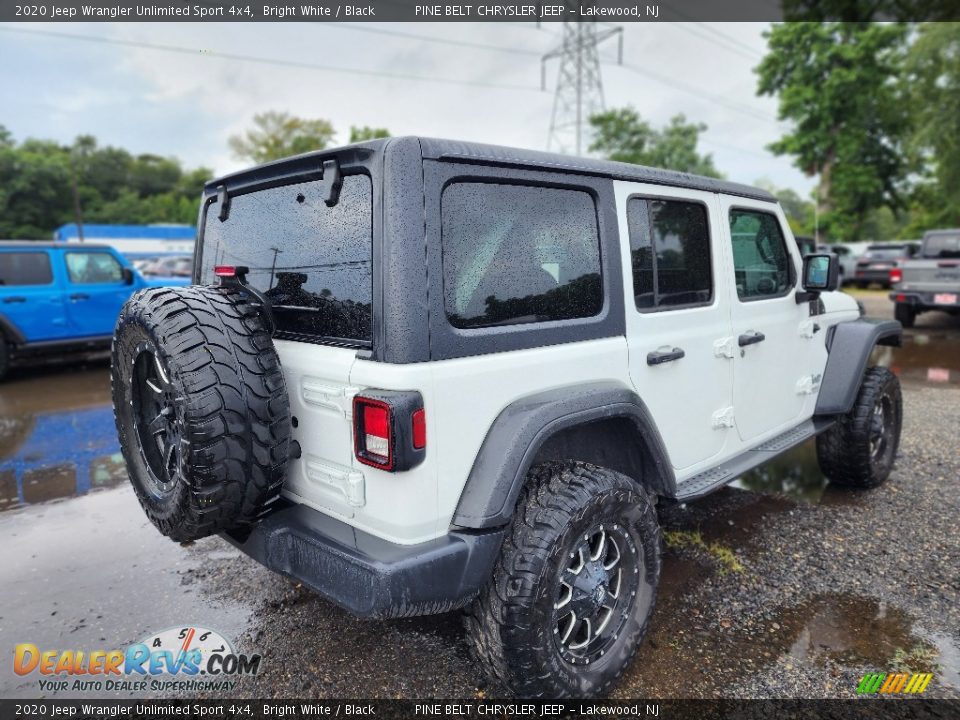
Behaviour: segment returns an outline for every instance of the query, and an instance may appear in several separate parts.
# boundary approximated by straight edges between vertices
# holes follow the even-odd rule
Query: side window
[[[792,262],[777,218],[772,214],[756,210],[732,209],[730,213],[730,223],[733,248],[735,279],[738,295],[741,300],[754,300],[781,296],[787,293],[792,286],[791,268]]]
[[[697,202],[640,198],[629,198],[627,207],[628,225],[630,238],[635,302],[637,309],[643,312],[671,308],[708,304],[712,301],[713,289],[709,232],[706,207]]]
[[[44,252],[2,252],[0,256],[0,286],[24,286],[47,285],[52,283],[52,274],[50,260],[48,254]]]
[[[98,284],[119,283],[123,281],[122,266],[111,254],[103,252],[68,252],[66,256],[66,263],[70,281],[77,284]]]
[[[456,328],[486,327],[591,317],[601,312],[603,301],[598,223],[594,198],[584,191],[524,185],[510,185],[475,182],[452,183],[443,192],[441,207],[444,301],[449,322]]]

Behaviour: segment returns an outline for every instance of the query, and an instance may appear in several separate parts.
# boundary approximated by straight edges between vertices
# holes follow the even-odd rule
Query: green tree
[[[178,160],[143,154],[135,158],[125,150],[112,147],[100,147],[93,136],[80,136],[68,147],[51,141],[28,139],[18,145],[7,130],[0,125],[0,238],[27,239],[48,239],[56,227],[76,220],[74,186],[84,223],[142,224],[147,223],[192,223],[196,221],[201,190],[211,171],[205,167],[184,172]]]
[[[669,124],[660,130],[655,130],[632,106],[609,110],[590,117],[590,123],[594,130],[594,140],[590,147],[590,151],[603,153],[608,159],[716,177],[722,177],[713,164],[712,156],[699,154],[697,150],[700,134],[707,129],[706,125],[687,122],[685,116],[681,114],[672,118]]]
[[[914,133],[911,139],[911,148],[923,168],[911,201],[911,216],[910,231],[915,234],[934,227],[960,227],[960,23],[926,23],[920,26],[916,39],[909,51],[906,66],[906,83],[910,90],[910,103],[914,119]]]
[[[296,117],[284,112],[270,111],[254,115],[253,123],[254,127],[241,135],[230,136],[228,143],[236,158],[261,163],[311,151],[324,149],[330,145],[335,134],[333,127],[330,122],[324,119],[305,119]]]
[[[900,78],[907,38],[906,27],[896,24],[844,23],[805,23],[776,24],[767,34],[768,52],[757,69],[760,95],[778,95],[780,119],[792,121],[793,129],[769,148],[778,155],[792,155],[797,166],[807,174],[819,176],[818,198],[822,231],[837,240],[856,240],[863,236],[865,219],[871,210],[886,205],[897,211],[903,206],[902,189],[910,169],[903,149],[909,130],[909,112]]]
[[[385,128],[378,128],[367,126],[351,126],[349,138],[349,143],[357,143],[369,140],[390,137],[390,132]]]
[[[814,204],[811,200],[802,198],[796,191],[788,188],[779,188],[768,178],[762,178],[753,183],[758,187],[771,193],[778,199],[794,234],[801,235],[812,235],[814,231],[814,217],[815,209]]]

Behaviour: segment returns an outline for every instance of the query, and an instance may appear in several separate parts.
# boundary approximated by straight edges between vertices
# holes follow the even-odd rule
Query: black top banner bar
[[[130,0],[40,0],[36,2],[5,0],[0,4],[0,22],[414,22],[610,22],[627,23],[677,21],[717,21],[842,20],[846,21],[881,20],[921,21],[926,20],[960,20],[960,0],[652,0],[636,2],[632,0],[604,0],[525,2],[462,0],[458,2],[395,0],[357,0],[349,3],[321,0],[251,1],[243,0],[166,0],[138,2]]]

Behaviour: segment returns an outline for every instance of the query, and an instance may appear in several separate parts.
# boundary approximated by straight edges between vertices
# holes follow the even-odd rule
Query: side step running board
[[[741,475],[772,460],[787,450],[797,446],[831,427],[835,423],[835,418],[812,418],[791,429],[752,448],[716,467],[706,470],[679,483],[675,499],[679,502],[690,501],[704,496],[731,482]]]

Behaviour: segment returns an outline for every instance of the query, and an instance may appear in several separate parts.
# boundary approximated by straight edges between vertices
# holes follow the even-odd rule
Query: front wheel
[[[839,419],[835,425],[817,438],[817,454],[821,470],[834,485],[858,488],[874,488],[885,482],[892,470],[899,444],[902,422],[902,396],[898,378],[886,368],[872,367],[866,370],[853,410]]]
[[[504,543],[494,575],[466,615],[467,634],[476,654],[490,673],[520,697],[586,697],[605,693],[626,669],[645,633],[653,609],[660,570],[660,532],[651,496],[631,479],[616,472],[583,463],[546,463],[532,469],[515,513],[512,530]]]

